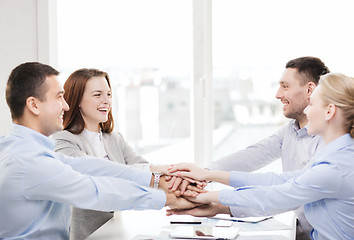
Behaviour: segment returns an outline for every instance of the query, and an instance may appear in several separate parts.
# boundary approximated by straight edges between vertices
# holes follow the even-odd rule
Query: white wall
[[[10,112],[5,99],[5,88],[8,77],[12,69],[23,62],[32,61],[38,61],[49,64],[55,61],[50,59],[56,59],[56,42],[49,41],[50,37],[52,39],[56,37],[55,33],[56,29],[56,22],[55,7],[56,2],[51,0],[23,0],[1,0],[0,3],[0,135],[4,135],[9,131],[11,124],[11,119]]]

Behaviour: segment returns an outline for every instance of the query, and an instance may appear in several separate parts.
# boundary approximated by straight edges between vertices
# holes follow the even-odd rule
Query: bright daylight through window
[[[58,42],[59,68],[62,73],[61,80],[65,81],[69,74],[79,68],[97,68],[109,73],[113,90],[113,110],[116,126],[115,130],[120,132],[136,151],[153,163],[193,161],[191,151],[190,103],[193,47],[192,1],[186,0],[173,1],[157,0],[132,0],[76,1],[64,0],[58,2]],[[350,1],[323,1],[255,0],[249,1],[219,0],[212,3],[212,30],[214,121],[213,137],[214,147],[214,160],[240,149],[272,133],[287,121],[283,116],[279,100],[275,99],[279,79],[288,60],[303,56],[313,56],[321,58],[332,71],[354,76],[352,62],[354,37],[351,24],[354,20]],[[279,164],[272,166],[279,170]]]

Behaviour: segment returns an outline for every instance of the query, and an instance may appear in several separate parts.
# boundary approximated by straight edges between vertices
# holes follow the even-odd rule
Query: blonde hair
[[[351,137],[354,138],[354,78],[346,76],[342,74],[338,73],[328,73],[328,74],[321,76],[319,83],[321,87],[321,92],[322,90],[321,96],[323,100],[326,105],[330,104],[334,104],[334,105],[342,110],[344,119],[345,119],[344,126],[348,133],[350,133]]]

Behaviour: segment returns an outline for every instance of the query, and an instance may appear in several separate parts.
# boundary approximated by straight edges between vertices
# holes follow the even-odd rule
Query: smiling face
[[[64,111],[68,111],[69,107],[63,97],[64,92],[63,88],[55,76],[46,77],[45,83],[47,90],[44,100],[38,102],[38,107],[40,114],[38,115],[39,119],[40,132],[46,136],[48,136],[54,133],[63,129],[63,117]]]
[[[283,112],[285,117],[293,119],[296,119],[301,127],[305,126],[307,122],[307,119],[303,111],[309,103],[309,97],[311,93],[311,88],[309,88],[309,84],[315,85],[311,82],[303,85],[300,76],[297,69],[291,68],[287,68],[284,72],[279,82],[280,86],[276,95],[276,98],[282,102],[283,106]]]
[[[108,121],[108,114],[111,109],[112,100],[111,97],[111,90],[108,84],[106,79],[103,77],[93,77],[87,81],[83,95],[80,104],[80,110],[85,123],[85,128],[91,131],[99,132],[99,123]]]
[[[321,97],[321,86],[320,86],[315,89],[315,90],[311,96],[310,100],[310,104],[305,108],[304,112],[306,115],[308,119],[308,133],[313,135],[317,134],[321,135],[326,127],[326,118],[327,108],[324,103]]]

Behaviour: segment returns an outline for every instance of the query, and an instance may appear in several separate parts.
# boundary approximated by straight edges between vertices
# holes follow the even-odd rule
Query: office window
[[[212,1],[212,14],[207,13],[204,19],[193,28],[192,14],[204,7],[204,1],[124,0],[75,0],[58,0],[58,60],[63,82],[73,70],[83,67],[94,67],[108,72],[112,80],[114,99],[114,115],[117,128],[134,148],[138,152],[153,162],[170,162],[191,161],[193,144],[190,138],[193,130],[191,126],[192,72],[193,34],[198,30],[198,26],[208,26],[208,22],[212,20],[212,47],[213,110],[210,116],[202,116],[212,118],[214,126],[207,130],[213,132],[213,140],[214,160],[247,146],[270,134],[289,120],[283,117],[280,103],[275,98],[279,79],[288,60],[302,56],[315,56],[321,58],[333,72],[342,72],[353,77],[352,59],[354,50],[351,46],[354,38],[351,24],[354,20],[351,0],[328,1],[252,0],[248,1],[234,0],[224,0]],[[203,56],[199,56],[199,60],[203,62]],[[279,169],[279,164],[274,167]]]
[[[352,58],[354,51],[352,45],[354,38],[352,27],[354,17],[350,10],[352,5],[351,1],[315,1],[253,0],[249,1],[219,0],[213,2],[213,73],[214,95],[214,160],[243,148],[271,134],[288,120],[283,117],[280,103],[275,97],[279,80],[287,62],[291,59],[303,56],[315,56],[321,58],[332,72],[342,72],[349,75],[353,75]],[[279,170],[280,164],[274,166]]]
[[[70,73],[80,68],[97,68],[109,73],[113,90],[113,111],[116,128],[139,154],[143,155],[153,163],[180,161],[182,156],[184,161],[188,161],[191,157],[190,148],[190,84],[191,80],[192,44],[191,5],[188,0],[176,1],[153,0],[149,1],[143,0],[118,0],[90,1],[84,0],[76,1],[64,0],[58,2],[58,56],[59,68],[62,72],[61,81],[65,81]]]

